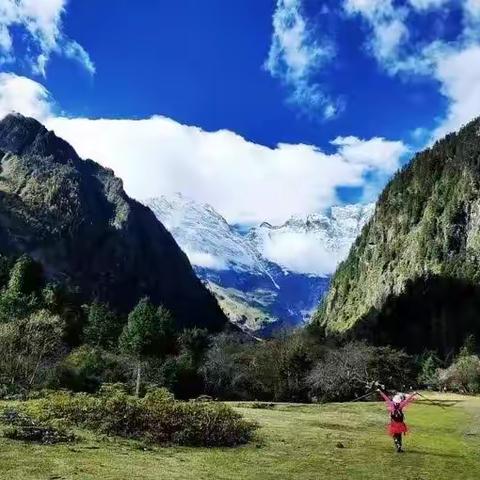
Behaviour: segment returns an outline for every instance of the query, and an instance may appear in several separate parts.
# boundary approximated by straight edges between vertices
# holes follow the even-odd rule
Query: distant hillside
[[[476,334],[480,338],[480,120],[477,119],[455,134],[451,134],[414,158],[412,162],[393,178],[380,196],[373,217],[364,228],[346,260],[340,265],[331,282],[331,288],[315,318],[316,322],[326,327],[327,332],[350,332],[354,335],[368,338],[379,343],[389,343],[415,351],[431,348],[447,354],[461,345],[468,334]]]
[[[273,226],[265,223],[243,231],[228,224],[224,218],[209,205],[202,205],[178,194],[168,197],[164,196],[146,202],[188,255],[197,273],[215,294],[227,316],[243,329],[266,336],[280,328],[302,325],[310,320],[311,315],[328,288],[330,269],[326,273],[318,271],[318,258],[312,258],[308,252],[296,252],[293,247],[298,244],[314,245],[314,251],[327,258],[320,261],[334,266],[345,257],[351,244],[371,214],[373,206],[363,206],[355,205],[333,208],[329,215],[314,214],[303,218],[293,218],[281,226]],[[284,257],[277,255],[277,245],[282,252],[294,252],[292,256]]]
[[[110,171],[89,160],[81,160],[72,147],[35,120],[18,115],[9,115],[0,122],[0,253],[7,254],[27,253],[44,265],[49,278],[59,278],[78,288],[86,300],[97,298],[109,302],[116,310],[127,311],[144,295],[150,296],[153,302],[165,304],[181,325],[201,325],[218,331],[227,320],[213,296],[196,277],[185,254],[180,250],[170,234],[148,208],[129,198],[124,192],[121,181]]]

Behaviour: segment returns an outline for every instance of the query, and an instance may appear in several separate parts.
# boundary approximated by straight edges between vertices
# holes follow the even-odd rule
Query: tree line
[[[94,393],[107,383],[122,383],[138,397],[153,387],[165,387],[179,399],[195,398],[202,395],[231,400],[285,401],[301,402],[349,400],[365,394],[373,383],[379,382],[391,389],[407,390],[416,386],[471,392],[480,392],[480,362],[474,338],[467,338],[461,351],[447,362],[430,351],[414,356],[388,346],[373,346],[366,343],[338,338],[326,338],[316,325],[294,332],[280,332],[275,338],[260,341],[240,332],[213,334],[202,328],[179,329],[171,313],[163,305],[154,305],[147,297],[141,298],[128,315],[122,315],[98,299],[89,304],[82,303],[80,292],[65,284],[48,282],[39,263],[26,255],[15,259],[0,256],[0,397],[28,396],[45,389]]]

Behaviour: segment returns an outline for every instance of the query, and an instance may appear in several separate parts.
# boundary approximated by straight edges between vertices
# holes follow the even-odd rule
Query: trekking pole
[[[352,400],[349,401],[352,402],[358,401],[364,398],[365,398],[375,392],[373,391],[371,391],[366,394],[356,398]]]
[[[418,391],[415,393],[421,397],[434,406],[438,406],[443,409],[444,408],[446,408],[443,405],[439,404],[428,398],[419,392]]]

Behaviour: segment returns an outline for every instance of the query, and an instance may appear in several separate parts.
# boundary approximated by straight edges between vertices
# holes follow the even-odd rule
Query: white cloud
[[[296,232],[289,232],[270,237],[266,237],[263,246],[262,254],[268,259],[273,262],[283,266],[292,272],[301,273],[306,273],[321,276],[329,275],[334,272],[339,262],[344,259],[348,251],[334,253],[325,248],[319,241],[318,235]]]
[[[378,136],[368,140],[364,140],[351,136],[348,137],[338,137],[330,143],[339,147],[338,152],[341,156],[353,164],[358,164],[368,170],[376,170],[383,173],[390,173],[395,171],[399,167],[398,160],[409,151],[403,142],[399,141],[388,141]]]
[[[28,49],[35,52],[31,60],[31,66],[34,73],[44,76],[46,75],[46,66],[52,53],[62,54],[79,62],[92,75],[95,71],[95,67],[88,54],[78,43],[68,38],[62,31],[62,17],[65,12],[67,0],[1,0],[0,5],[0,63],[10,63],[14,61],[14,44],[12,36],[12,30],[17,27],[23,28],[27,34]]]
[[[206,132],[196,127],[183,125],[165,117],[153,117],[145,120],[102,120],[53,118],[47,122],[48,126],[72,143],[83,157],[90,157],[113,169],[124,181],[127,192],[135,198],[146,198],[180,191],[198,202],[211,204],[231,223],[257,223],[265,220],[275,224],[281,223],[293,215],[302,215],[328,207],[337,201],[336,190],[338,186],[362,186],[366,172],[378,170],[391,173],[398,167],[400,155],[406,150],[398,147],[397,143],[381,139],[361,140],[351,138],[341,146],[338,153],[327,155],[314,146],[299,144],[279,144],[275,149],[251,142],[230,131]],[[374,155],[369,161],[365,153],[374,146],[385,147],[383,161]]]
[[[353,16],[358,16],[363,19],[370,29],[372,34],[368,36],[367,47],[379,61],[381,65],[391,72],[396,73],[403,68],[403,62],[401,58],[401,45],[407,42],[409,36],[409,32],[405,24],[407,13],[406,8],[396,7],[392,0],[344,0],[344,9],[347,14]]]
[[[338,112],[339,108],[322,90],[313,80],[313,75],[317,73],[322,65],[333,58],[335,50],[331,42],[325,39],[320,43],[315,37],[315,33],[302,12],[302,0],[277,0],[276,8],[273,17],[273,32],[270,50],[265,66],[272,76],[279,78],[292,90],[290,100],[308,113],[322,111],[324,117],[328,119],[334,116]]]
[[[444,5],[450,1],[451,0],[408,0],[410,4],[414,9],[422,11],[439,8],[439,7]],[[478,0],[474,0],[472,1],[476,1]]]
[[[480,0],[465,0],[464,7],[467,14],[477,17],[480,16]]]
[[[216,270],[224,270],[228,268],[228,266],[222,258],[215,256],[210,253],[190,250],[185,250],[185,253],[188,257],[191,263],[196,266]]]
[[[280,144],[273,148],[251,142],[230,131],[207,132],[199,128],[181,124],[171,119],[158,116],[142,120],[69,118],[54,116],[47,91],[36,82],[11,75],[2,75],[0,81],[0,112],[16,110],[43,120],[46,125],[72,144],[83,158],[91,158],[112,169],[124,182],[127,193],[139,200],[180,191],[197,202],[210,204],[232,223],[257,223],[264,220],[277,225],[294,215],[303,215],[326,208],[337,202],[336,189],[341,186],[364,186],[366,173],[392,173],[399,165],[400,158],[407,149],[400,143],[378,138],[364,141],[351,136],[334,140],[339,149],[336,153],[326,154],[313,145],[295,144]]]
[[[381,66],[391,75],[414,76],[420,75],[430,77],[438,82],[440,93],[448,99],[446,114],[438,120],[438,125],[431,134],[431,141],[437,139],[449,132],[457,129],[470,120],[480,114],[480,0],[460,0],[463,13],[462,23],[463,29],[455,40],[445,40],[438,38],[426,44],[419,40],[411,40],[409,21],[413,12],[420,15],[427,12],[442,10],[445,14],[442,18],[448,22],[450,10],[444,10],[451,0],[409,0],[409,6],[399,7],[390,0],[345,0],[344,7],[346,12],[351,15],[359,15],[368,26],[372,34],[367,43],[371,52]]]
[[[35,118],[41,121],[45,121],[52,113],[52,106],[50,97],[48,92],[43,86],[36,82],[25,77],[18,76],[10,73],[0,73],[0,119],[9,113],[16,111]]]
[[[434,138],[439,138],[447,133],[457,129],[462,125],[474,118],[480,115],[480,45],[473,45],[459,51],[452,50],[448,52],[444,52],[438,59],[436,66],[435,76],[441,84],[441,91],[444,96],[448,98],[450,102],[445,117],[438,128],[434,131]]]

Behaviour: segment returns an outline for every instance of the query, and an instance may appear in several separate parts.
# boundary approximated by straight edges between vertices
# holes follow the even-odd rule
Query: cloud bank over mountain
[[[198,202],[211,204],[231,223],[253,224],[262,222],[281,223],[294,215],[302,215],[323,210],[338,202],[337,191],[339,187],[364,187],[367,175],[389,175],[399,167],[401,158],[409,150],[404,143],[380,138],[362,139],[355,137],[340,137],[331,141],[337,150],[328,154],[312,144],[279,144],[273,148],[252,142],[233,132],[226,130],[208,132],[198,127],[186,125],[165,117],[157,116],[140,120],[71,118],[55,114],[56,107],[49,93],[41,84],[20,76],[0,74],[0,113],[5,114],[12,110],[36,117],[73,145],[82,157],[94,159],[103,165],[114,170],[124,181],[126,191],[135,198],[142,199],[181,192]]]

